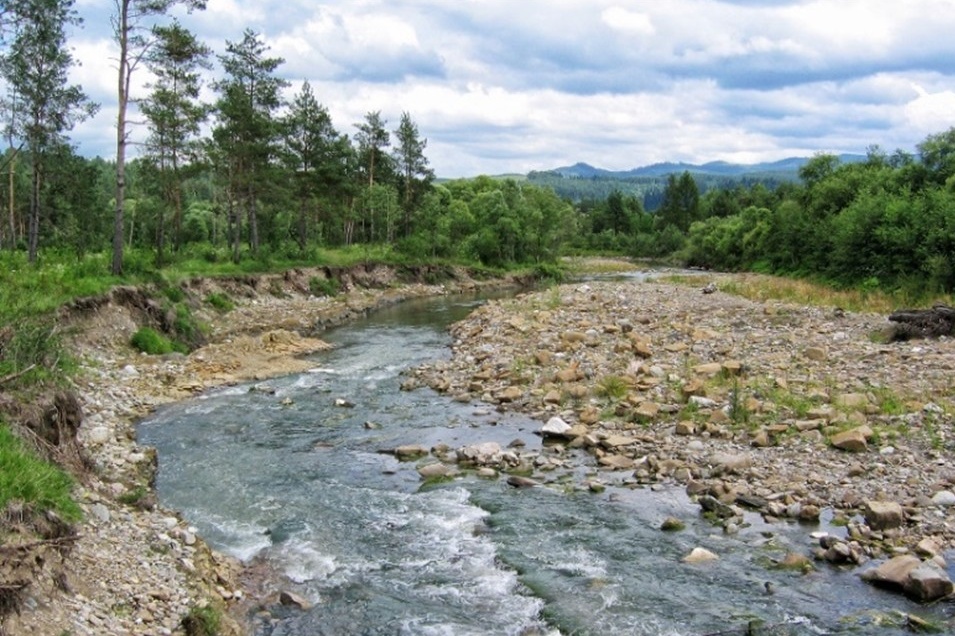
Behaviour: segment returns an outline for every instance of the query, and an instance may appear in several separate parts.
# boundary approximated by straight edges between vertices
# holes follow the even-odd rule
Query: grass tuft
[[[52,510],[66,521],[78,521],[82,515],[79,507],[70,496],[74,481],[66,472],[54,465],[43,461],[28,450],[20,439],[4,424],[0,424],[0,510],[4,510],[11,502],[21,502],[40,511]]]

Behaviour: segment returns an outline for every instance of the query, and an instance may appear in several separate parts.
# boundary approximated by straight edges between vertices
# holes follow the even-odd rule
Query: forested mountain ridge
[[[790,157],[778,161],[741,164],[722,161],[712,161],[702,164],[679,162],[660,162],[626,170],[616,171],[598,168],[584,162],[578,162],[571,166],[560,167],[545,171],[556,173],[565,177],[627,179],[634,177],[665,177],[670,174],[679,174],[685,171],[695,175],[728,176],[763,175],[769,173],[784,175],[794,181],[798,180],[798,170],[810,161],[812,157]],[[865,155],[847,153],[838,155],[840,163],[852,163],[866,161]]]

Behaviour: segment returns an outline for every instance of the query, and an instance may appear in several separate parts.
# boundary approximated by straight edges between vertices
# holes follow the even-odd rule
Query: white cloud
[[[635,12],[619,6],[613,6],[603,10],[601,17],[605,24],[614,29],[626,32],[647,35],[654,35],[655,29],[649,16],[643,13]]]
[[[905,105],[904,112],[909,124],[916,130],[926,134],[936,133],[955,125],[955,90],[946,90],[931,94],[918,84],[912,84],[912,88],[918,96]]]
[[[774,159],[821,150],[863,152],[869,144],[910,150],[926,136],[955,124],[955,37],[955,0],[810,0],[802,2],[732,2],[712,0],[549,0],[457,2],[442,0],[210,0],[208,10],[180,18],[213,48],[221,52],[225,40],[239,41],[246,26],[262,34],[274,55],[287,59],[277,72],[296,83],[308,79],[340,130],[351,135],[366,112],[380,110],[394,128],[402,111],[410,112],[426,138],[433,167],[443,176],[545,169],[577,160],[619,170],[662,160]],[[73,74],[104,107],[104,112],[74,137],[99,149],[114,93],[115,62],[108,31],[111,0],[82,0],[77,6],[90,17],[74,46],[85,65]]]

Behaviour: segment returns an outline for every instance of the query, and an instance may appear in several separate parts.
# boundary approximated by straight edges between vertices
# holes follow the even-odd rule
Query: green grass
[[[20,502],[39,511],[53,510],[66,521],[75,521],[80,519],[81,511],[70,495],[73,484],[72,478],[65,472],[52,464],[43,461],[27,449],[21,440],[13,434],[5,424],[0,424],[0,510],[5,510],[11,502]]]
[[[629,390],[629,386],[625,380],[619,376],[613,375],[608,375],[601,378],[598,382],[594,390],[597,395],[605,398],[611,401],[618,401],[626,397]]]
[[[139,351],[151,355],[163,355],[178,351],[185,353],[187,349],[179,344],[174,342],[154,329],[147,327],[143,327],[132,336],[130,344]]]
[[[222,617],[221,612],[216,608],[210,605],[201,607],[197,606],[192,607],[187,615],[182,622],[182,626],[187,636],[215,636],[219,634]]]
[[[773,276],[762,274],[736,274],[732,277],[715,281],[712,277],[677,275],[660,278],[664,281],[685,286],[702,287],[711,282],[716,282],[720,291],[758,301],[776,300],[801,305],[836,307],[855,312],[889,313],[902,307],[930,306],[937,303],[952,304],[952,296],[931,296],[923,294],[913,294],[903,289],[892,291],[874,289],[864,283],[855,288],[843,288],[821,281]]]
[[[204,301],[213,307],[218,313],[227,313],[231,311],[235,308],[235,304],[227,294],[219,292],[209,294]]]
[[[339,280],[317,277],[313,277],[309,279],[309,290],[311,294],[317,297],[325,296],[332,297],[336,296],[340,291],[341,284]]]

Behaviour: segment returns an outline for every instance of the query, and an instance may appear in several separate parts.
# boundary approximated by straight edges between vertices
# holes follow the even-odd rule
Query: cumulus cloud
[[[955,90],[946,90],[931,94],[918,84],[912,84],[912,88],[917,96],[905,105],[905,114],[909,122],[914,128],[927,134],[938,132],[952,126],[955,121]]]
[[[296,84],[308,79],[340,130],[350,134],[366,112],[380,110],[394,128],[403,110],[411,113],[428,142],[428,154],[439,176],[526,171],[581,161],[620,170],[658,161],[769,160],[819,151],[862,152],[871,144],[906,149],[955,122],[955,13],[952,0],[667,0],[549,0],[454,2],[435,0],[210,0],[207,11],[180,18],[218,52],[226,40],[239,41],[246,27],[261,33],[273,55],[286,59],[277,72]],[[116,67],[110,65],[109,0],[81,0],[76,7],[89,18],[75,48],[85,65],[73,75],[104,105],[104,113],[75,132],[85,148],[94,147],[105,132]]]
[[[601,14],[602,20],[611,28],[617,30],[636,34],[653,35],[655,31],[651,20],[647,14],[632,11],[622,7],[616,6],[605,8]]]

